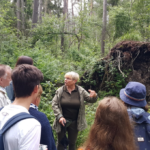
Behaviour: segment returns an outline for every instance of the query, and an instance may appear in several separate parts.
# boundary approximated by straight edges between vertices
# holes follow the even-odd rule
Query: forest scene
[[[44,76],[44,80],[41,84],[43,88],[43,92],[39,109],[42,112],[48,117],[51,127],[55,118],[52,108],[51,103],[57,89],[64,84],[64,75],[70,71],[75,71],[81,76],[78,84],[87,90],[91,89],[96,91],[99,97],[96,103],[86,105],[86,117],[88,128],[83,131],[79,132],[76,144],[78,148],[83,144],[87,137],[90,128],[93,123],[96,110],[99,100],[106,96],[117,96],[119,99],[119,91],[130,81],[137,81],[142,83],[146,86],[147,92],[146,100],[150,103],[150,20],[150,0],[0,0],[0,64],[7,64],[13,69],[19,56],[28,56],[32,58],[36,67],[41,70]],[[55,140],[57,140],[55,131],[53,131]]]

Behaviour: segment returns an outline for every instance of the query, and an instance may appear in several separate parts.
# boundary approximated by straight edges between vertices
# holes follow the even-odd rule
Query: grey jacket
[[[77,127],[78,131],[84,130],[87,126],[86,120],[85,117],[85,106],[84,101],[91,103],[92,103],[96,102],[97,98],[98,97],[94,98],[89,97],[89,93],[84,89],[80,86],[77,86],[78,88],[79,93],[80,97],[80,105],[77,121]],[[55,117],[56,117],[53,124],[53,128],[58,134],[61,130],[61,124],[59,122],[60,117],[63,117],[62,110],[60,103],[61,96],[63,92],[63,86],[61,87],[57,90],[55,95],[52,101],[52,106],[54,113]]]

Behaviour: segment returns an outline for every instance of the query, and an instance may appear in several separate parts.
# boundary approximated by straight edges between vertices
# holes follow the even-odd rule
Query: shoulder
[[[62,86],[58,88],[57,91],[58,92],[62,91],[64,86]]]
[[[79,91],[84,91],[86,90],[82,87],[78,85],[75,86],[77,86]]]
[[[32,116],[33,116],[42,124],[46,122],[50,123],[49,122],[47,116],[42,112],[38,111],[33,108],[30,108],[29,111]]]
[[[61,86],[61,87],[57,89],[55,94],[61,94],[63,91],[63,87],[65,86]]]
[[[0,93],[0,97],[4,97],[4,94],[1,90]]]
[[[24,132],[29,132],[27,131],[33,130],[36,128],[34,127],[41,128],[41,123],[40,125],[39,121],[34,118],[28,118],[30,119],[26,119],[21,121],[16,124],[16,126],[20,131],[24,130]]]

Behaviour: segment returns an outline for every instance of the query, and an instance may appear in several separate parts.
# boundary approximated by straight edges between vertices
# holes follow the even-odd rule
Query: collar
[[[6,94],[6,92],[5,88],[4,88],[0,86],[0,91]]]
[[[68,92],[67,87],[65,85],[63,88],[63,91]],[[75,89],[72,91],[78,91],[78,88],[75,84]]]
[[[128,112],[132,112],[137,115],[139,115],[143,113],[144,111],[145,113],[145,110],[141,108],[137,107],[136,107],[132,106],[134,107],[128,108],[127,109]]]
[[[30,108],[33,108],[37,110],[38,112],[38,107],[32,103],[30,104]]]

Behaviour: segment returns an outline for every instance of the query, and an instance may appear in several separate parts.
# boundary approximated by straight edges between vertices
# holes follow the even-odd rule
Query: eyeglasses
[[[66,80],[71,80],[73,79],[67,78],[63,78]]]

